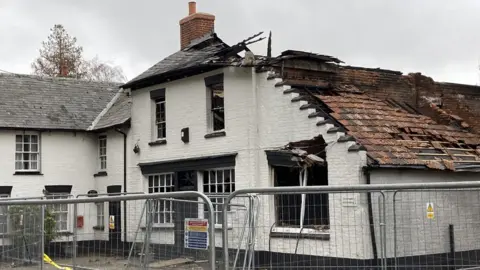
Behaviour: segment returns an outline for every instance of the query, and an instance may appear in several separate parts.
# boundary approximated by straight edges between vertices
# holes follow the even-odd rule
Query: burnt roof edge
[[[191,67],[178,69],[164,73],[148,77],[123,85],[122,88],[127,89],[131,89],[132,91],[154,85],[163,83],[170,82],[208,72],[225,67],[227,65],[216,65],[202,64]]]

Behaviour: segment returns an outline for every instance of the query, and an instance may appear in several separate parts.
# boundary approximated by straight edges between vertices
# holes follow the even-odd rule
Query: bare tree
[[[42,42],[42,47],[39,51],[40,55],[32,64],[33,74],[54,77],[69,77],[97,81],[104,81],[125,82],[126,78],[121,67],[117,66],[101,61],[97,56],[90,60],[83,59],[83,47],[76,45],[77,37],[71,37],[62,25],[57,24],[51,29],[51,32],[46,41]]]
[[[98,55],[89,61],[84,61],[82,69],[85,74],[83,78],[88,80],[97,81],[125,82],[127,78],[124,74],[122,68],[118,66],[114,66],[113,64],[105,62],[99,60]]]
[[[50,30],[51,32],[47,40],[42,42],[42,47],[39,51],[41,55],[32,63],[33,73],[37,75],[51,76],[52,77],[56,76],[73,77],[80,78],[84,76],[81,72],[80,68],[83,60],[82,56],[83,48],[76,45],[77,38],[70,36],[66,31],[62,25],[57,24],[52,28]]]

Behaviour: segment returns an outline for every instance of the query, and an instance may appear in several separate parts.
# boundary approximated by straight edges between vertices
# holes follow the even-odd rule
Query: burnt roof
[[[230,47],[222,41],[215,33],[209,34],[192,42],[189,46],[168,56],[122,86],[124,88],[132,88],[132,90],[154,84],[164,82],[178,74],[191,71],[195,69],[204,68],[202,71],[204,72],[210,69],[218,68],[220,66],[212,66],[208,63],[218,58],[217,54]]]
[[[1,73],[0,78],[0,128],[45,129],[78,130],[87,130],[97,118],[106,108],[119,91],[119,83],[98,82],[66,78],[43,77],[30,75],[11,74]],[[103,122],[104,127],[109,123]]]
[[[318,113],[329,120],[323,122],[332,124],[337,127],[332,129],[345,132],[367,152],[370,166],[385,166],[393,168],[419,168],[458,171],[480,171],[480,138],[477,134],[471,133],[454,126],[439,124],[427,116],[407,111],[406,109],[384,100],[372,97],[360,91],[337,91],[334,85],[328,90],[323,89],[316,91],[307,90],[308,84],[302,89],[297,83],[295,91],[301,94],[300,99],[307,100],[310,104],[307,108],[316,108]],[[282,85],[289,85],[287,80]]]
[[[277,58],[278,59],[300,58],[302,58],[315,59],[324,62],[331,62],[339,64],[344,62],[335,57],[327,55],[322,55],[320,54],[301,51],[295,50],[286,50],[281,53]]]

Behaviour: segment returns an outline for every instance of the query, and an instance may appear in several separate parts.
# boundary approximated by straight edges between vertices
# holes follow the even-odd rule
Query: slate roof
[[[229,47],[214,34],[209,34],[194,41],[187,47],[165,58],[148,69],[122,86],[124,88],[129,88],[143,81],[156,77],[167,76],[173,73],[192,68],[196,68],[208,63],[212,60],[216,59],[215,54]]]
[[[42,77],[30,75],[10,74],[1,73],[0,76],[0,128],[21,128],[44,129],[86,130],[93,122],[117,93],[120,84],[114,83],[96,82],[66,78],[58,78]],[[107,125],[107,121],[113,117],[110,117],[101,122],[103,126]]]
[[[114,103],[108,110],[100,119],[94,127],[94,130],[96,130],[118,125],[123,124],[129,120],[131,115],[131,108],[132,102],[130,97],[125,93],[120,93],[119,97],[118,97]]]

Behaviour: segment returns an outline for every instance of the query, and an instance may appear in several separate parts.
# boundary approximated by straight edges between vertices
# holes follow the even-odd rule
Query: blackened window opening
[[[224,130],[225,128],[224,104],[224,87],[223,82],[221,83],[214,84],[210,86],[211,98],[211,112],[213,131],[217,131]]]
[[[276,226],[283,227],[300,227],[302,194],[283,194],[275,196]],[[328,194],[306,194],[304,221],[303,223],[305,228],[318,228],[318,226],[329,225],[329,207]],[[302,168],[281,167],[274,167],[275,173],[275,186],[285,187],[288,186],[300,186],[299,174]],[[313,166],[308,169],[308,173],[307,186],[317,186],[328,185],[328,172],[326,166]]]

